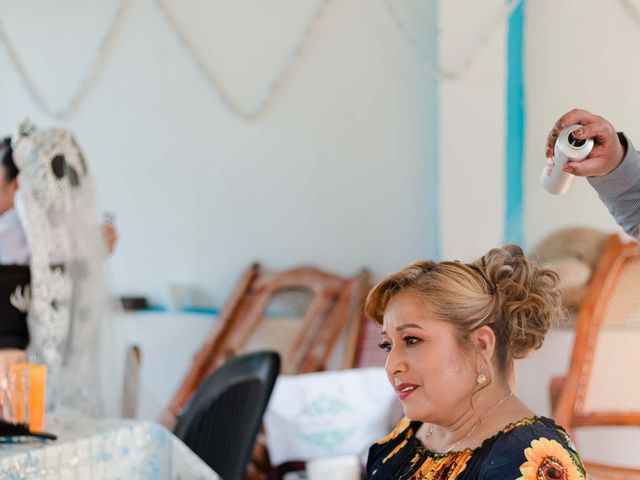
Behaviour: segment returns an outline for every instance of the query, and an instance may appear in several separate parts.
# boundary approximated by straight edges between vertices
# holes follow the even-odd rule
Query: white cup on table
[[[337,456],[312,460],[307,462],[306,467],[307,479],[310,480],[361,480],[361,468],[358,456]]]

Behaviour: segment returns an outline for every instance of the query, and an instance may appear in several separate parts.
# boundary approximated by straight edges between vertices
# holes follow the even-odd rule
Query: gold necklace
[[[452,444],[446,449],[441,453],[446,454],[455,448],[461,443],[469,438],[477,429],[480,425],[482,420],[490,415],[500,406],[508,399],[513,395],[513,392],[510,392],[505,396],[498,402],[488,411],[481,415],[478,420],[468,432],[461,438]],[[432,425],[429,431],[425,437],[423,441],[424,442],[430,441],[431,436],[434,433],[435,425]]]

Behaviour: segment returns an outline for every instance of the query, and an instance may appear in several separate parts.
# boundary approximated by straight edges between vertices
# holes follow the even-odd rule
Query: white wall
[[[349,275],[365,265],[379,274],[390,273],[413,259],[433,256],[437,250],[436,176],[436,82],[420,55],[409,46],[381,1],[330,2],[302,55],[262,118],[248,122],[229,113],[178,41],[153,0],[132,0],[98,77],[78,111],[64,123],[40,113],[6,55],[6,48],[0,45],[0,131],[9,133],[25,115],[42,126],[65,125],[75,133],[96,175],[104,209],[115,212],[121,239],[111,263],[115,286],[119,293],[144,293],[167,305],[171,283],[200,288],[206,304],[222,305],[239,274],[255,259],[274,269],[309,263]],[[188,0],[168,2],[214,72],[239,104],[253,106],[284,61],[319,2],[283,0],[269,2]],[[59,106],[71,95],[118,3],[63,0],[52,2],[1,0],[1,17],[21,56],[47,99]],[[415,37],[431,39],[422,47],[435,49],[435,19],[433,3],[415,7],[397,2],[398,11]]]
[[[506,56],[506,21],[504,16],[505,2],[501,0],[474,2],[466,0],[440,1],[440,37],[439,41],[440,63],[444,69],[460,73],[455,79],[443,79],[440,84],[440,149],[442,254],[443,258],[471,259],[502,243],[505,200],[504,190],[506,86],[505,68]],[[467,57],[473,58],[463,70]]]
[[[640,139],[640,123],[634,120],[640,104],[635,88],[640,75],[640,68],[635,60],[635,47],[640,41],[640,3],[630,2],[639,12],[635,18],[624,6],[622,0],[608,2],[568,0],[561,2],[550,0],[525,1],[525,48],[524,54],[526,110],[523,231],[525,248],[531,248],[546,235],[561,228],[577,225],[588,225],[611,232],[619,229],[586,180],[580,178],[567,195],[553,197],[539,186],[539,177],[544,161],[544,146],[547,133],[560,115],[574,107],[586,108],[604,116],[633,139]],[[472,2],[465,0],[448,0],[439,4],[439,54],[442,67],[455,70],[469,52],[475,52],[471,66],[454,80],[442,79],[440,83],[439,161],[441,201],[442,258],[472,258],[504,242],[506,99],[506,22],[496,28],[489,28],[506,5],[501,1]],[[486,48],[479,48],[485,31],[491,31]]]
[[[640,42],[640,14],[635,20],[620,0],[604,2],[596,0],[538,0],[527,2],[526,21],[526,81],[527,103],[525,213],[525,237],[527,245],[532,246],[548,233],[563,227],[575,225],[588,225],[608,231],[617,230],[616,225],[586,180],[580,178],[565,196],[548,195],[539,185],[538,180],[544,161],[544,148],[546,135],[560,115],[575,107],[585,108],[605,117],[619,130],[625,131],[636,143],[640,143],[640,123],[637,118],[640,102],[637,87],[640,76],[640,66],[637,61],[637,47]],[[631,1],[636,7],[640,13],[640,3]]]
[[[131,0],[97,80],[74,116],[62,123],[39,112],[1,46],[0,51],[0,132],[10,132],[25,115],[45,126],[63,123],[75,132],[96,173],[104,208],[115,212],[122,239],[112,263],[116,288],[120,293],[146,293],[166,305],[170,284],[192,285],[204,291],[207,303],[222,304],[239,273],[255,258],[276,269],[305,261],[348,274],[365,265],[382,275],[417,257],[469,258],[503,242],[506,27],[490,28],[505,4],[501,1],[394,2],[390,3],[422,52],[410,47],[382,1],[332,2],[318,23],[306,49],[263,117],[249,123],[228,112],[178,41],[153,0]],[[546,194],[538,185],[545,135],[560,113],[579,105],[603,115],[638,140],[640,127],[634,120],[638,72],[633,49],[640,36],[640,25],[619,2],[537,0],[526,4],[524,51],[526,75],[525,247],[530,247],[551,231],[580,223],[613,231],[615,224],[584,179],[579,182],[562,198]],[[269,2],[186,1],[170,3],[210,66],[235,100],[245,107],[256,104],[319,3],[284,0]],[[27,67],[50,103],[61,105],[73,93],[117,4],[71,0],[48,2],[0,0],[2,20]],[[437,60],[445,68],[456,70],[469,51],[478,51],[470,67],[456,80],[436,80],[428,66]],[[486,30],[492,30],[486,48],[475,49]],[[437,50],[435,36],[436,21],[440,32]]]

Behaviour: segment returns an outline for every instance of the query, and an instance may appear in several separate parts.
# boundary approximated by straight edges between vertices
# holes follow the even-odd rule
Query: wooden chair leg
[[[136,418],[138,413],[139,390],[142,355],[141,348],[137,345],[132,345],[126,350],[124,379],[122,403],[122,414],[124,418]]]

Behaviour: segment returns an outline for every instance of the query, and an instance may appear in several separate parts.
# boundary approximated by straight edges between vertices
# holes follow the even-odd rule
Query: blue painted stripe
[[[523,244],[523,185],[524,181],[523,168],[524,164],[525,112],[523,53],[524,19],[525,0],[523,0],[513,12],[508,22],[507,57],[507,90],[506,121],[507,131],[506,135],[505,206],[504,241]]]

